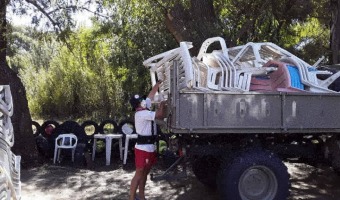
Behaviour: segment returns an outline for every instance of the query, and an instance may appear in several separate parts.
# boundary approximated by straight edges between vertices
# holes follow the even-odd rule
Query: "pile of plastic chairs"
[[[258,43],[254,43],[250,42],[245,45],[228,48],[223,38],[217,37],[208,39],[203,43],[197,56],[191,56],[189,50],[193,45],[188,42],[181,42],[180,47],[155,56],[144,61],[143,65],[150,69],[152,82],[153,86],[159,78],[163,83],[160,88],[161,94],[166,97],[171,89],[170,80],[171,73],[175,73],[173,77],[177,77],[177,88],[180,90],[188,90],[234,92],[299,92],[334,93],[338,92],[329,87],[340,76],[340,72],[333,73],[328,70],[319,70],[318,66],[321,62],[323,58],[319,60],[313,65],[307,63],[293,54],[270,42]],[[219,43],[220,49],[207,52],[213,47],[212,43]]]
[[[0,199],[20,199],[21,197],[20,167],[20,163],[21,157],[17,156],[12,153],[11,148],[14,143],[14,136],[13,127],[11,121],[11,117],[13,114],[13,103],[10,88],[8,85],[0,85]]]

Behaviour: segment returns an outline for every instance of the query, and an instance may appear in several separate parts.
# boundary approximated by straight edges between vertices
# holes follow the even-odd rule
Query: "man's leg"
[[[129,200],[135,200],[136,196],[136,191],[139,186],[140,189],[140,185],[143,181],[144,183],[144,176],[145,172],[144,168],[137,168],[134,176],[132,180],[131,179],[130,191],[130,195]]]
[[[145,200],[145,189],[147,178],[148,175],[151,169],[151,167],[146,167],[144,171],[143,170],[143,175],[138,187],[139,193],[139,199],[141,200]]]

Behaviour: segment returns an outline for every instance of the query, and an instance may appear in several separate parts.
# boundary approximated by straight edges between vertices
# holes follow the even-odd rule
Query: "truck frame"
[[[340,94],[330,88],[340,73],[332,73],[326,70],[318,70],[319,61],[312,66],[285,50],[271,43],[250,43],[239,47],[227,48],[222,37],[208,38],[203,44],[197,57],[192,57],[190,53],[191,43],[181,42],[180,47],[147,59],[143,64],[150,69],[152,85],[158,80],[163,80],[157,99],[167,101],[167,117],[165,122],[159,123],[168,135],[175,136],[177,143],[169,142],[170,149],[174,149],[171,144],[180,147],[179,159],[171,168],[181,160],[190,160],[193,172],[200,182],[211,188],[217,188],[221,199],[226,200],[233,199],[254,200],[286,199],[289,195],[290,184],[288,171],[283,161],[296,158],[314,162],[329,162],[336,172],[340,172],[340,141],[339,137],[340,127]],[[292,71],[285,86],[282,74],[276,77],[280,79],[279,85],[272,79],[282,63],[296,71],[295,76]],[[219,43],[220,49],[209,52],[215,42]],[[323,80],[318,78],[318,74],[327,75]],[[298,80],[297,84],[293,85],[293,79]],[[260,81],[254,80],[260,77]],[[152,177],[156,179],[161,177]]]

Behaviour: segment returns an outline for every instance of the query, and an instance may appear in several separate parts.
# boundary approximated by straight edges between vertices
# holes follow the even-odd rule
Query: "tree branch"
[[[37,8],[43,15],[47,17],[54,27],[55,27],[56,25],[60,32],[62,29],[59,23],[54,20],[43,8],[39,5],[38,4],[35,0],[24,0],[28,3],[31,4]]]

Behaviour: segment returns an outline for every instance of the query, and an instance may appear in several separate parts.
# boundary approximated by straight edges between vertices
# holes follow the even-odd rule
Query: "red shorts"
[[[157,156],[156,152],[148,152],[135,148],[135,164],[136,168],[143,168],[147,167],[151,168],[157,161]]]

